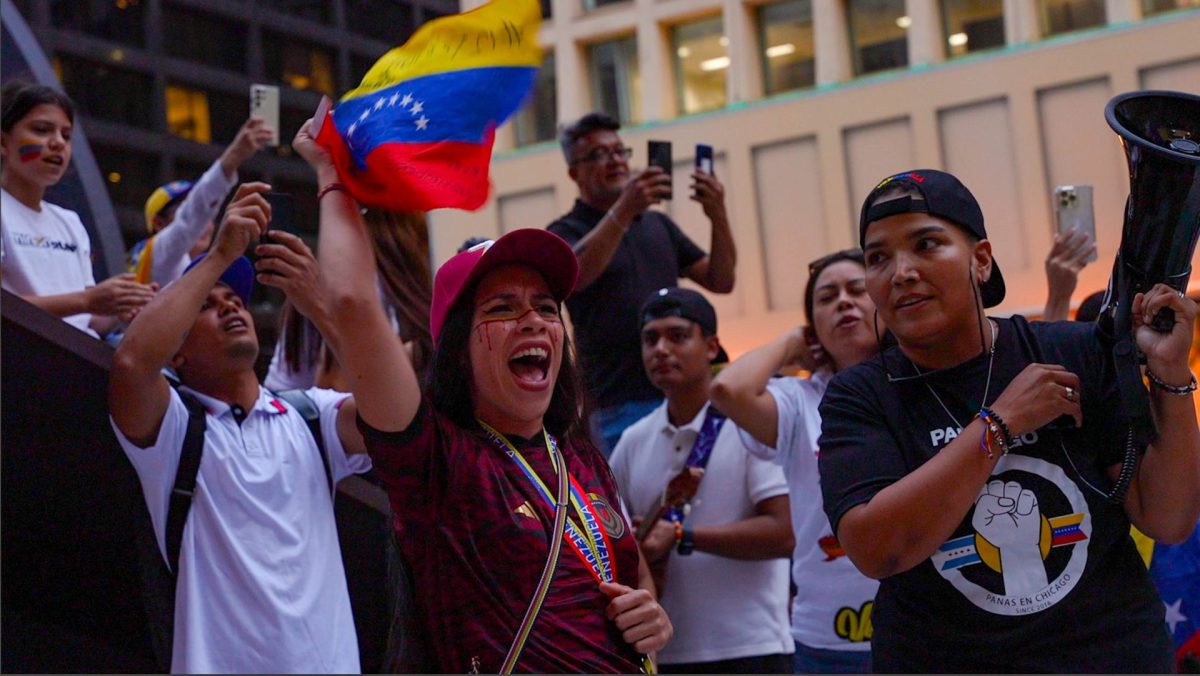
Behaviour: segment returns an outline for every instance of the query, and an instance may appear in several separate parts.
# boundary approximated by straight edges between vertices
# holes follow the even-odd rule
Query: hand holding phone
[[[271,208],[271,216],[267,230],[268,238],[271,232],[279,230],[298,235],[295,222],[295,200],[293,194],[280,192],[269,192],[263,194]]]
[[[703,144],[696,144],[695,151],[695,172],[714,175],[713,154],[713,149],[711,145]]]
[[[1092,185],[1059,185],[1054,188],[1054,198],[1057,232],[1061,234],[1070,230],[1077,230],[1086,235],[1088,245],[1095,243],[1096,235],[1093,204],[1092,200],[1093,190]],[[1084,259],[1084,263],[1096,261],[1097,256],[1094,250]]]

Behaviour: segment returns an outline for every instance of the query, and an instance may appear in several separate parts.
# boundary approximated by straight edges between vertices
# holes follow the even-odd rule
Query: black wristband
[[[679,541],[676,548],[678,554],[683,555],[690,555],[694,550],[693,530],[690,528],[685,527],[682,532],[682,536]]]
[[[1006,423],[995,411],[986,406],[981,408],[981,412],[986,413],[989,418],[996,423],[1004,437],[1002,440],[1006,449],[1012,447],[1014,439]]]

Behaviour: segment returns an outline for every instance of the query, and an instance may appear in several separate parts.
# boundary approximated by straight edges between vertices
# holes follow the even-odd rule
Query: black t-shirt
[[[585,383],[594,401],[602,408],[630,401],[657,399],[663,395],[646,377],[641,358],[638,311],[649,295],[660,288],[674,287],[690,266],[704,257],[705,253],[685,235],[671,219],[660,212],[650,210],[634,218],[605,271],[589,286],[571,296],[567,301]],[[606,213],[577,200],[571,212],[548,226],[548,230],[560,236],[573,246],[597,225]]]
[[[949,540],[931,558],[909,570],[881,580],[873,612],[873,667],[880,672],[1160,672],[1172,670],[1171,645],[1164,625],[1164,610],[1129,534],[1130,524],[1122,507],[1106,501],[1098,492],[1111,490],[1105,469],[1123,458],[1125,430],[1116,414],[1121,402],[1109,352],[1095,334],[1094,325],[1069,322],[1031,324],[1017,317],[999,320],[996,355],[987,401],[990,405],[1030,362],[1060,364],[1080,377],[1084,427],[1059,429],[1055,423],[1024,435],[998,463],[988,484]],[[878,356],[836,375],[821,402],[820,474],[825,510],[836,531],[840,517],[935,456],[979,410],[990,364],[987,353],[921,379],[890,384],[887,372],[897,377],[915,375],[915,368],[896,346]]]

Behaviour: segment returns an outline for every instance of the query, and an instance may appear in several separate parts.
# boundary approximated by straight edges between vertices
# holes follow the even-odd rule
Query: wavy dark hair
[[[434,408],[464,429],[472,429],[476,427],[471,388],[473,377],[468,350],[474,312],[474,299],[478,283],[464,290],[448,314],[434,349],[430,366],[425,373],[424,395]],[[586,423],[587,404],[568,332],[564,330],[562,361],[549,406],[544,416],[544,428],[562,442],[569,441],[577,445],[586,440],[586,446],[592,447]]]
[[[0,96],[2,111],[0,115],[0,129],[5,132],[10,132],[20,120],[24,118],[31,110],[42,104],[56,105],[62,109],[70,122],[74,124],[75,108],[73,101],[64,93],[52,87],[15,80],[4,85]]]
[[[816,282],[822,272],[828,267],[838,262],[847,261],[853,262],[865,268],[865,262],[863,250],[856,248],[838,251],[821,257],[809,263],[809,276],[806,284],[804,296],[804,307],[809,323],[813,322],[814,301]]]

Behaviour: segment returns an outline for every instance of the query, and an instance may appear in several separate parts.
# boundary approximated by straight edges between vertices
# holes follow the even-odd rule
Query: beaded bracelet
[[[981,408],[980,416],[988,420],[995,422],[1003,436],[1002,437],[1006,447],[1011,447],[1014,442],[1014,438],[1004,420],[993,410],[986,406]]]
[[[345,185],[338,182],[334,182],[325,186],[318,192],[317,197],[318,203],[327,194],[332,191],[340,191],[348,193],[349,192]]]
[[[1007,455],[1009,451],[1009,445],[1005,435],[997,421],[990,416],[986,408],[980,411],[978,418],[984,423],[985,428],[980,437],[980,447],[989,460],[994,459],[995,455],[992,449],[993,440],[999,448],[1002,455]]]
[[[674,520],[674,532],[676,546],[682,540],[684,532],[683,522],[680,520]]]
[[[1151,371],[1147,367],[1146,375],[1150,382],[1153,386],[1170,394],[1177,395],[1189,395],[1197,390],[1197,380],[1194,374],[1192,374],[1190,383],[1184,386],[1173,386],[1166,383],[1160,379]]]

